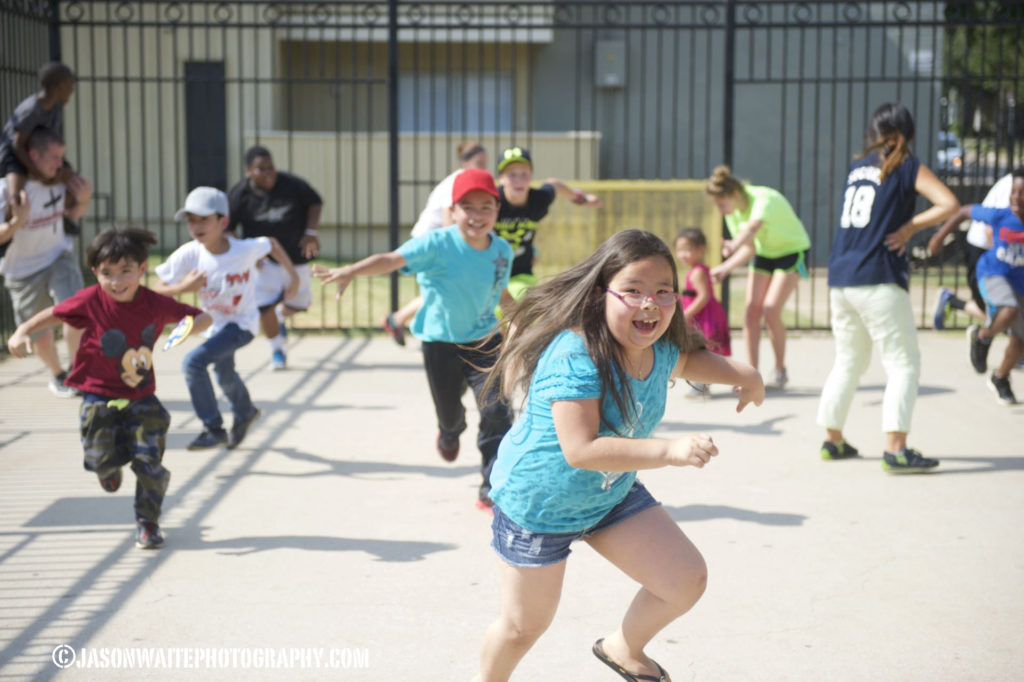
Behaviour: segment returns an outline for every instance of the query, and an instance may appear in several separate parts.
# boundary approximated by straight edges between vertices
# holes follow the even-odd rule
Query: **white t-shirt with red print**
[[[208,338],[231,322],[255,335],[259,330],[259,311],[257,306],[255,281],[257,263],[271,252],[271,244],[268,238],[238,239],[228,236],[229,248],[224,254],[213,254],[197,241],[191,241],[176,249],[154,272],[167,284],[174,284],[180,281],[192,270],[197,270],[205,274],[205,282],[198,292],[198,305],[213,318],[212,324],[205,334]]]

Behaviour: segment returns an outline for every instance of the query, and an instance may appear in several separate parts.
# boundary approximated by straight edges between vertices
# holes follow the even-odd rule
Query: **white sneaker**
[[[785,367],[780,369],[775,369],[774,374],[774,378],[771,386],[776,389],[783,389],[788,382],[788,375]]]
[[[63,384],[64,380],[67,376],[67,372],[62,372],[60,376],[52,377],[48,383],[48,389],[56,396],[60,398],[72,398],[80,396],[80,390]]]

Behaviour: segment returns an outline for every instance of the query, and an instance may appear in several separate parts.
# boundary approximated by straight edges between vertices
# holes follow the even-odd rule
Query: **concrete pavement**
[[[435,420],[416,342],[403,350],[386,339],[322,335],[291,340],[288,372],[268,372],[266,344],[259,338],[237,358],[263,416],[237,451],[188,452],[183,448],[200,428],[188,401],[179,361],[192,344],[156,356],[159,395],[173,416],[165,462],[173,475],[162,521],[168,540],[163,550],[148,552],[133,548],[130,471],[120,492],[109,496],[81,466],[76,401],[53,398],[38,361],[6,359],[0,368],[0,680],[470,680],[483,630],[498,611],[497,561],[489,547],[489,516],[473,507],[478,480],[474,409],[459,461],[445,464],[434,451]],[[724,386],[706,400],[687,398],[685,384],[672,389],[661,435],[709,430],[722,454],[707,468],[648,471],[640,476],[706,556],[710,587],[695,609],[658,636],[648,650],[676,680],[999,680],[1016,678],[1024,665],[1024,407],[1001,407],[968,365],[963,334],[921,332],[924,371],[910,444],[943,462],[936,474],[898,478],[881,472],[880,402],[885,379],[876,357],[855,399],[846,435],[866,456],[858,461],[824,462],[818,458],[817,396],[833,355],[827,334],[803,333],[789,342],[791,388],[738,415]],[[615,676],[589,653],[591,642],[614,628],[637,586],[583,544],[571,556],[562,599],[554,624],[523,662],[514,680],[608,680]],[[153,656],[147,669],[125,668],[128,656]],[[1014,372],[1017,393],[1024,398],[1024,373]]]

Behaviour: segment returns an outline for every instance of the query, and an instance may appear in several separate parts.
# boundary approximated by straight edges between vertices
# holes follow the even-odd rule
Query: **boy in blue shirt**
[[[315,264],[313,274],[325,283],[338,283],[340,296],[354,277],[380,275],[399,270],[405,274],[416,273],[423,300],[410,331],[421,340],[425,367],[438,421],[437,449],[443,460],[454,461],[459,454],[459,436],[466,428],[464,407],[460,399],[468,385],[473,391],[481,415],[477,441],[482,457],[478,507],[490,508],[490,472],[500,441],[511,425],[511,412],[506,404],[483,390],[489,368],[498,356],[491,351],[501,344],[494,311],[498,304],[512,302],[507,292],[513,254],[508,242],[491,233],[498,215],[499,197],[493,178],[487,171],[473,168],[463,171],[453,180],[452,213],[455,224],[409,240],[395,251],[373,255],[350,265],[329,269]]]
[[[968,218],[990,225],[992,247],[979,258],[976,268],[977,280],[986,305],[988,318],[985,326],[973,325],[967,329],[970,346],[970,362],[979,374],[987,371],[987,358],[992,338],[1005,331],[1009,332],[1010,340],[999,367],[992,373],[988,382],[1001,404],[1012,405],[1016,400],[1009,383],[1009,372],[1019,361],[1024,351],[1024,221],[1024,165],[1011,173],[1013,178],[1009,208],[990,208],[975,204],[965,206],[948,221],[957,224]]]

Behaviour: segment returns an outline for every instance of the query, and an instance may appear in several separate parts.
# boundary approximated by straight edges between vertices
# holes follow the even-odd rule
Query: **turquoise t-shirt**
[[[404,274],[416,273],[424,302],[411,325],[411,332],[422,341],[465,343],[485,337],[492,332],[497,323],[495,313],[502,291],[508,284],[513,254],[511,246],[504,240],[492,233],[489,248],[481,251],[474,249],[462,237],[457,226],[449,226],[407,241],[397,249],[407,263],[400,271]]]
[[[491,476],[491,497],[507,516],[528,531],[542,533],[580,532],[595,525],[626,496],[636,477],[636,472],[604,472],[575,468],[569,465],[560,448],[551,413],[551,403],[555,401],[597,399],[601,396],[601,381],[581,336],[571,331],[563,331],[550,343],[539,359],[522,413],[502,440]],[[664,415],[668,385],[679,356],[678,348],[663,338],[654,344],[655,358],[651,372],[644,381],[628,378],[638,413],[635,423],[627,425],[610,395],[605,398],[601,411],[607,420],[623,437],[648,438]],[[599,431],[599,436],[614,436],[615,432],[603,423]]]

